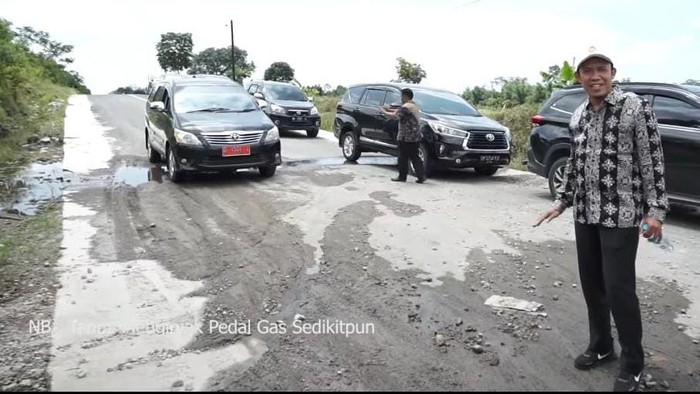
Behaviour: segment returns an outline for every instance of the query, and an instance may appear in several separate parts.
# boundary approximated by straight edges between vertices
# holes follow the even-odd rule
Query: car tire
[[[307,135],[307,137],[312,138],[318,137],[317,136],[319,132],[319,129],[311,129],[306,131]]]
[[[432,159],[430,158],[426,144],[421,142],[419,146],[419,155],[423,161],[424,171],[424,176],[429,178],[432,174],[433,170]],[[415,176],[415,170],[412,162],[409,159],[409,169],[411,174]]]
[[[170,180],[174,183],[178,183],[182,181],[184,175],[182,170],[180,170],[177,163],[177,159],[175,155],[169,147],[167,150],[168,159],[168,163],[167,167]]]
[[[548,176],[548,181],[549,185],[550,193],[553,198],[556,198],[558,188],[561,187],[566,168],[568,157],[563,157],[558,159],[554,162],[550,168]]]
[[[277,166],[273,165],[269,165],[271,166],[267,166],[259,167],[259,172],[261,176],[261,177],[266,178],[272,177],[276,172],[276,170]]]
[[[361,155],[361,151],[358,140],[356,136],[353,132],[349,131],[342,134],[342,148],[343,154],[346,160],[353,162],[357,160]]]
[[[145,141],[148,158],[150,163],[158,163],[162,162],[162,158],[159,152],[158,152],[154,149],[153,148],[150,142],[150,135],[146,130],[145,137]]]
[[[486,176],[490,176],[494,175],[498,171],[499,167],[493,166],[490,166],[486,167],[476,167],[475,170],[478,175]]]

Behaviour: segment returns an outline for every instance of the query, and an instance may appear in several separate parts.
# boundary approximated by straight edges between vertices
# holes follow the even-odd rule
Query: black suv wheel
[[[276,172],[276,168],[278,168],[274,165],[269,166],[259,167],[259,172],[262,177],[267,178],[272,177]]]
[[[317,137],[318,133],[319,133],[319,129],[309,129],[311,130],[307,130],[307,135],[309,138],[313,138]]]
[[[178,183],[182,181],[183,177],[183,173],[179,168],[176,157],[171,148],[167,148],[168,160],[168,167],[167,165],[168,173],[170,178],[173,183]]]
[[[146,131],[145,136],[146,144],[146,148],[150,163],[159,163],[163,160],[162,159],[161,155],[154,149],[153,148],[150,142],[150,139],[148,131]]]
[[[418,154],[423,164],[424,176],[429,177],[432,173],[432,169],[431,161],[426,144],[421,142],[419,146],[419,150]],[[415,169],[412,162],[409,160],[409,166],[411,174],[415,176]]]
[[[567,157],[563,157],[556,160],[552,165],[549,172],[548,179],[549,187],[552,197],[555,197],[562,186],[567,163],[568,159]]]
[[[344,157],[349,161],[356,161],[361,156],[361,152],[358,140],[354,133],[349,131],[344,133],[342,137],[342,148]]]

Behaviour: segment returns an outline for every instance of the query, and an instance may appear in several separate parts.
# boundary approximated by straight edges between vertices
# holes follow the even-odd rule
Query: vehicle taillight
[[[545,119],[543,116],[539,115],[536,115],[532,117],[531,120],[533,124],[542,125],[545,123]]]

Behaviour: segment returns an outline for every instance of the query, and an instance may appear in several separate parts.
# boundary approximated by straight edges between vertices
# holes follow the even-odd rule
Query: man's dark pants
[[[420,142],[410,142],[398,140],[399,155],[398,160],[399,174],[399,178],[404,180],[407,179],[409,168],[409,158],[413,164],[413,165],[417,179],[424,179],[424,167],[419,155],[419,150]]]
[[[588,309],[590,337],[589,351],[601,354],[606,354],[613,349],[610,316],[611,310],[615,321],[621,346],[621,370],[636,374],[642,371],[644,363],[644,355],[642,347],[642,326],[639,302],[636,293],[636,280],[635,263],[639,239],[639,228],[606,228],[601,226],[576,223],[575,228],[580,278],[584,295]]]

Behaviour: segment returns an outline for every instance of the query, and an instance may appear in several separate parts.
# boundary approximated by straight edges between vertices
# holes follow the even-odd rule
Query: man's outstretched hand
[[[538,222],[537,223],[533,225],[533,227],[537,227],[541,225],[545,220],[549,223],[550,222],[554,219],[561,215],[560,211],[553,207],[552,207],[538,218]]]

